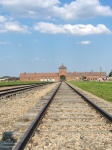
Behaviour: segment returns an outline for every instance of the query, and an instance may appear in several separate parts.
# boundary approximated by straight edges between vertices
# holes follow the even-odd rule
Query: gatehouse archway
[[[66,76],[62,75],[60,77],[60,81],[66,81]]]

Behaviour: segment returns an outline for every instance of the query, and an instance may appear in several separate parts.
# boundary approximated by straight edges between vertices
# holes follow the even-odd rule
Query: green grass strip
[[[97,82],[83,81],[79,82],[81,81],[76,82],[74,81],[69,81],[68,83],[72,84],[80,88],[93,94],[108,101],[112,102],[112,82]]]

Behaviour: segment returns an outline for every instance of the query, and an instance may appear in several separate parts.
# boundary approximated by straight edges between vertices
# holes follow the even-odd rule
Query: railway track
[[[28,92],[23,92],[23,93],[21,93],[19,95],[15,96],[6,99],[4,98],[4,99],[0,100],[0,150],[3,149],[4,150],[4,149],[8,149],[9,150],[10,149],[10,147],[14,143],[12,142],[12,137],[10,137],[11,139],[8,138],[7,140],[7,137],[11,136],[11,133],[14,133],[18,131],[20,135],[21,134],[20,132],[20,130],[22,130],[23,133],[22,134],[26,131],[21,129],[22,128],[22,120],[21,119],[23,117],[23,123],[27,124],[28,123],[28,119],[26,118],[27,116],[26,117],[23,117],[25,114],[28,115],[28,117],[30,117],[29,114],[26,114],[32,108],[36,105],[36,103],[38,103],[38,101],[41,99],[41,97],[43,97],[48,92],[51,90],[57,85],[57,83],[49,84],[43,86],[39,86],[40,87],[34,88],[35,89],[29,90]],[[34,115],[34,110],[32,111],[32,114],[30,113],[30,115],[33,115],[33,116],[31,116],[31,117],[35,117],[35,114],[38,115],[35,113]],[[21,125],[19,125],[19,121],[21,121]],[[24,128],[26,127],[27,128],[27,126],[23,127]],[[30,123],[31,124],[31,122]]]
[[[26,91],[29,91],[30,90],[38,87],[41,86],[48,84],[49,83],[39,83],[41,84],[37,84],[25,85],[27,86],[24,85],[20,87],[18,87],[7,89],[0,90],[0,99],[8,98],[13,96],[17,95]]]
[[[17,137],[17,142],[13,148],[15,150],[55,150],[53,149],[60,150],[68,150],[66,149],[75,150],[90,150],[88,149],[95,150],[111,150],[112,148],[112,115],[109,113],[104,111],[103,109],[99,107],[94,109],[94,106],[89,106],[91,105],[86,102],[86,97],[84,97],[80,92],[80,96],[76,91],[75,93],[73,88],[69,87],[66,83],[62,83],[60,87],[58,86],[44,97],[30,112],[30,113],[25,116],[23,120],[26,119],[27,121],[27,126],[26,124],[27,128],[29,123],[29,126],[28,131],[25,126],[25,122],[22,123],[24,124],[18,123],[22,126],[18,129],[16,127],[15,134],[15,140]],[[24,134],[21,139],[21,134],[19,133],[20,129],[25,128],[26,128],[26,130],[25,134]],[[30,124],[33,120],[33,122],[30,126]],[[99,109],[100,109],[100,113],[99,114]],[[50,101],[47,100],[50,99]],[[35,119],[33,118],[36,117]]]

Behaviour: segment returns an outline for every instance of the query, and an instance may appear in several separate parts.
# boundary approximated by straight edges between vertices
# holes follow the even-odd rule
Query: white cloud
[[[47,60],[43,59],[36,57],[36,59],[35,57],[33,61],[42,62],[47,62],[45,61]]]
[[[0,0],[0,3],[3,7],[3,9],[7,10],[15,15],[15,14],[24,17],[29,17],[36,18],[40,17],[47,18],[58,17],[62,19],[69,20],[81,19],[85,19],[94,17],[99,16],[112,16],[112,9],[108,6],[102,6],[99,0],[74,0],[71,3],[63,5],[63,6],[58,4],[61,4],[61,0],[60,1],[58,0],[25,0],[21,2],[20,0]]]
[[[6,22],[4,26],[4,28],[8,31],[19,32],[23,33],[27,33],[28,31],[28,27],[24,25],[21,25],[17,22]]]
[[[36,13],[33,11],[28,10],[30,11],[28,12],[30,17],[31,15],[32,17],[36,16]]]
[[[0,16],[0,23],[2,23],[6,21],[7,20],[4,16]]]
[[[90,41],[80,41],[82,42],[78,42],[78,44],[87,45],[91,43]]]
[[[68,20],[82,19],[93,18],[91,17],[102,16],[112,16],[112,9],[108,6],[102,6],[99,1],[99,0],[77,0],[70,3],[71,4],[66,4],[62,7],[54,6],[52,10],[54,13],[54,15],[62,18]]]
[[[38,24],[34,26],[34,29],[43,33],[49,33],[53,34],[62,33],[66,33],[66,31],[64,30],[62,25],[57,25],[50,23],[39,22]]]
[[[20,6],[24,6],[29,7],[29,6],[34,7],[45,7],[43,8],[53,6],[60,3],[59,0],[31,0],[33,1],[29,0],[25,0],[21,2],[20,0],[1,0],[0,3],[1,4],[8,7],[14,6],[18,6],[16,5]]]
[[[63,25],[61,24],[55,24],[47,22],[48,23],[44,22],[38,22],[38,23],[34,25],[33,29],[40,32],[44,33],[53,34],[65,34],[78,35],[83,36],[81,35],[97,34],[108,34],[112,32],[106,27],[106,26],[102,24],[98,24],[97,26],[94,26],[90,24],[85,25],[83,24],[78,24],[74,25],[68,24]],[[5,16],[0,17],[4,19],[0,19],[3,21],[1,22],[0,23],[0,33],[12,32],[25,33],[30,33],[31,29],[31,28],[25,25],[23,25],[16,21],[4,17]]]
[[[10,43],[7,42],[0,42],[0,45],[6,45]]]
[[[0,22],[0,33],[13,32],[27,33],[29,33],[29,29],[28,26],[24,25],[22,25],[18,22],[14,21],[8,21],[8,19],[5,19],[5,21]]]
[[[33,59],[36,61],[40,61],[40,58],[37,57]]]
[[[63,25],[57,25],[50,23],[41,22],[37,23],[34,27],[34,30],[36,30],[43,33],[56,34],[65,34],[78,35],[82,36],[83,35],[98,34],[108,34],[112,32],[106,27],[106,26],[102,24],[98,24],[96,27],[90,24],[85,25],[81,24],[73,25],[69,24]]]
[[[36,17],[36,18],[40,17],[44,16],[42,17],[47,17],[47,13],[48,9],[53,7],[54,5],[58,5],[60,3],[59,0],[25,0],[21,2],[20,0],[0,0],[0,4],[2,5],[4,10],[8,10],[10,12],[14,14],[12,15],[18,15],[20,17],[32,17],[32,18]]]

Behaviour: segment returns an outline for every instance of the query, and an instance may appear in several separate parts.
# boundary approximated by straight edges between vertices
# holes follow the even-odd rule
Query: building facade
[[[59,72],[55,73],[35,73],[37,72],[33,73],[21,73],[20,76],[20,80],[23,81],[49,81],[53,82],[64,81],[68,81],[72,80],[76,81],[85,80],[93,81],[102,79],[106,78],[106,72],[67,72],[67,68],[62,64],[59,68]]]

